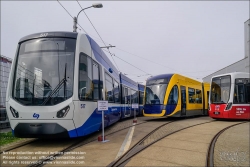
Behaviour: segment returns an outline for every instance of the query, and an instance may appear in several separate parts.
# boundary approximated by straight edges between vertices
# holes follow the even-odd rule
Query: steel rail
[[[214,122],[214,120],[206,122],[205,122],[193,125],[188,126],[177,130],[168,134],[164,135],[163,136],[148,144],[144,146],[139,145],[141,144],[149,137],[155,132],[160,129],[160,128],[164,126],[164,125],[161,126],[151,132],[142,139],[124,154],[121,157],[114,161],[110,163],[107,167],[125,166],[131,158],[132,158],[143,150],[155,143],[166,137],[183,130],[187,129],[191,127],[197,126],[203,124]],[[176,122],[177,121],[173,121],[165,124],[165,125]]]
[[[58,154],[53,154],[49,155],[45,158],[40,160],[33,164],[28,165],[27,167],[41,167],[47,164],[45,163],[44,162],[48,161],[52,161],[56,159],[56,157],[64,155],[65,152],[68,152],[81,146],[88,144],[97,140],[98,139],[94,139],[87,142],[83,141],[82,140],[81,138],[80,140],[74,143],[66,148],[62,150],[58,151]],[[116,133],[129,128],[135,126],[140,125],[145,123],[149,123],[147,121],[143,121],[145,122],[138,123],[134,125],[129,126],[107,134],[106,136],[108,136]],[[59,153],[64,153],[62,154]]]
[[[9,147],[4,150],[0,151],[0,154],[4,153],[2,152],[7,152],[20,147],[30,144],[39,140],[40,139],[36,139],[29,141],[25,141],[16,145],[12,146]]]
[[[241,124],[246,123],[248,122],[243,122],[239,123],[236,124],[232,125],[231,125],[221,130],[214,136],[209,145],[207,152],[206,163],[206,167],[214,167],[214,150],[215,144],[217,140],[222,133],[228,129],[238,125]]]

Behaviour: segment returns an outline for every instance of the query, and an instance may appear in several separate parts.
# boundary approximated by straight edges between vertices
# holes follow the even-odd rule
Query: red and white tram
[[[250,73],[238,72],[233,72],[235,73],[231,73],[215,76],[212,78],[211,82],[209,102],[209,116],[215,119],[225,118],[226,119],[250,119]]]

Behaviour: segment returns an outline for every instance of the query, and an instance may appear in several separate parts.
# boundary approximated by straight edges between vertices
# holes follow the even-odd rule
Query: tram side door
[[[125,88],[125,110],[124,115],[125,117],[129,117],[131,114],[131,92],[130,88]]]
[[[184,116],[186,115],[186,87],[184,86],[180,86],[181,90],[181,115]]]

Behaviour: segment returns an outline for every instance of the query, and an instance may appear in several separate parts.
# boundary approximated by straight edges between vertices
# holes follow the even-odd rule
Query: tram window
[[[139,104],[143,104],[144,94],[145,93],[140,91],[139,94]]]
[[[128,94],[127,92],[127,103],[125,104],[131,104],[131,89],[129,87],[127,90]]]
[[[245,102],[244,91],[244,84],[237,84],[236,86],[235,84],[234,97],[234,103],[244,103]]]
[[[245,91],[246,103],[250,103],[250,83],[249,83],[245,85]]]
[[[93,89],[92,78],[92,72],[91,59],[86,55],[82,53],[80,53],[79,68],[79,99],[82,100],[91,100],[93,99],[92,94]]]
[[[99,73],[99,66],[94,60],[93,62],[93,98],[94,100],[98,100],[100,99],[99,92],[100,92],[99,89],[100,89],[99,86],[100,88]]]
[[[128,93],[128,89],[125,87],[123,87],[122,92],[122,104],[127,104],[128,103],[127,99]]]
[[[115,102],[116,103],[120,103],[120,98],[119,91],[120,91],[118,82],[114,81],[114,86],[113,93],[114,91],[114,96],[115,100],[114,98]]]
[[[195,89],[191,88],[188,88],[189,102],[190,103],[195,103]]]
[[[198,103],[202,103],[202,95],[201,90],[197,89],[196,90],[196,98],[195,102]]]
[[[132,98],[131,103],[138,103],[138,91],[132,90],[131,91],[131,100]]]
[[[105,90],[106,100],[108,100],[108,102],[114,102],[113,91],[113,85],[112,78],[106,73],[105,72],[105,77],[106,89]]]
[[[177,104],[178,100],[178,87],[175,85],[172,89],[169,95],[168,99],[168,103],[166,104]]]

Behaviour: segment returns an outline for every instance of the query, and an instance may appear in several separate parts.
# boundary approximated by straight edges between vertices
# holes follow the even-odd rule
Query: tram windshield
[[[33,106],[42,105],[55,105],[69,98],[73,95],[73,85],[74,63],[74,59],[76,43],[76,39],[62,38],[43,38],[31,40],[24,42],[20,45],[15,69],[15,74],[13,92],[13,98],[23,105],[29,105]]]
[[[147,81],[146,87],[145,98],[145,104],[163,104],[164,100],[165,94],[168,84],[166,81],[166,79],[160,79],[156,80],[153,80]]]
[[[211,90],[211,95],[210,99],[211,103],[221,104],[229,102],[228,101],[230,96],[230,92],[231,80],[230,76],[225,76],[221,77],[217,77],[212,79]]]

